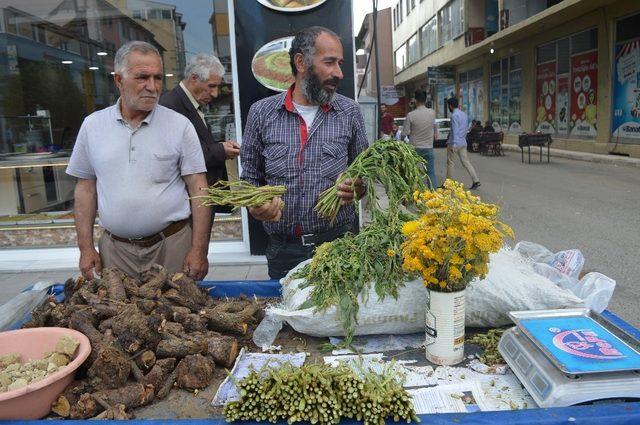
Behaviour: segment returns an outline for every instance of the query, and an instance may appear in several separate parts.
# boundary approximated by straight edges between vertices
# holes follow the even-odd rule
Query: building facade
[[[395,84],[404,86],[408,93],[417,88],[426,88],[440,110],[446,97],[456,96],[471,119],[491,122],[495,128],[506,132],[506,143],[517,143],[517,136],[523,132],[538,132],[551,134],[556,148],[604,154],[610,153],[640,157],[640,31],[640,2],[633,0],[447,0],[424,1],[403,0],[393,7]],[[450,67],[453,80],[429,84],[426,71],[431,67]]]

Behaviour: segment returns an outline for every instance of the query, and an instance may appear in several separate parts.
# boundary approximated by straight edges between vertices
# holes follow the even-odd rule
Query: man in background
[[[433,143],[436,136],[435,115],[435,111],[431,108],[426,107],[427,93],[420,90],[414,93],[416,108],[412,111],[408,113],[403,126],[401,140],[408,136],[411,144],[415,147],[416,151],[427,163],[428,185],[430,189],[437,187],[435,171],[435,160],[433,148]]]
[[[214,140],[211,130],[205,119],[204,108],[214,99],[218,97],[220,87],[223,83],[225,69],[216,56],[205,54],[199,54],[190,58],[186,66],[184,78],[174,89],[163,94],[160,99],[159,104],[169,108],[187,117],[196,130],[204,156],[207,169],[207,182],[209,186],[220,180],[228,180],[225,160],[236,158],[240,152],[240,146],[234,141],[224,141]]]
[[[471,176],[472,182],[470,189],[477,189],[480,185],[480,181],[474,168],[468,159],[467,150],[467,143],[466,139],[468,124],[468,118],[466,114],[458,108],[458,99],[454,97],[448,100],[448,108],[451,113],[451,129],[447,143],[447,164],[446,179],[452,178],[452,173],[454,166],[454,160],[457,155],[463,166]]]
[[[381,137],[389,136],[393,139],[393,129],[394,117],[387,111],[387,107],[384,103],[380,105],[381,117]]]

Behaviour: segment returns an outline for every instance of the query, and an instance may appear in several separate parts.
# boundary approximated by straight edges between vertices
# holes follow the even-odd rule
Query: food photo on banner
[[[593,51],[573,56],[571,59],[571,79],[572,83],[571,100],[571,116],[570,125],[571,129],[570,134],[574,136],[596,137],[597,133],[597,78],[598,74],[597,51]]]
[[[536,131],[547,134],[551,134],[555,133],[554,121],[555,117],[556,77],[556,62],[554,61],[538,65],[537,69],[536,90]]]
[[[354,55],[352,39],[352,2],[341,0],[292,1],[288,0],[232,0],[229,13],[233,15],[232,49],[235,45],[233,70],[239,88],[233,92],[236,97],[236,131],[243,132],[249,109],[253,103],[261,99],[287,90],[293,80],[289,63],[288,52],[293,36],[302,29],[313,26],[323,26],[333,31],[341,38],[345,60],[342,66],[343,78],[338,88],[338,93],[353,99],[355,94],[354,81]],[[267,236],[261,223],[249,215],[249,229],[250,249],[251,255],[264,255],[266,248]]]
[[[617,45],[615,51],[613,94],[613,106],[612,129],[614,138],[633,139],[637,142],[640,138],[640,38],[636,40]]]

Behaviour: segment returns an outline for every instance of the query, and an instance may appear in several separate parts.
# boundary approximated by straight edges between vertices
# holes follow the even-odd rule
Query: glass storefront
[[[467,113],[470,124],[472,120],[482,120],[484,115],[484,106],[485,92],[483,78],[483,68],[478,68],[470,71],[458,74],[459,102],[461,109]]]
[[[612,98],[613,102],[612,113],[612,142],[619,143],[640,143],[640,38],[638,31],[640,24],[640,14],[636,14],[616,21],[616,30],[614,51],[613,88]]]
[[[119,94],[113,82],[113,61],[115,53],[120,46],[131,40],[143,40],[155,45],[162,54],[164,65],[164,90],[171,90],[179,83],[189,56],[202,52],[218,54],[227,68],[226,85],[208,108],[205,117],[216,139],[235,138],[226,1],[198,0],[90,0],[82,2],[62,2],[58,0],[23,1],[3,1],[0,10],[0,200],[0,246],[15,246],[21,242],[8,236],[10,230],[18,228],[23,232],[33,226],[48,236],[38,238],[36,229],[29,239],[30,245],[75,245],[73,238],[50,236],[57,227],[73,233],[73,189],[76,181],[64,172],[80,126],[85,116],[115,103]],[[215,240],[237,240],[242,238],[240,219],[238,215],[217,215],[213,236]],[[237,178],[237,162],[228,163],[229,175]]]
[[[520,98],[522,83],[522,72],[520,55],[514,55],[494,62],[490,64],[489,92],[489,119],[496,131],[519,133],[521,132],[521,102]]]

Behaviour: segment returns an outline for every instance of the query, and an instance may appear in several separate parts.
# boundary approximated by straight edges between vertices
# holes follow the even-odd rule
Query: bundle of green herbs
[[[342,418],[351,418],[369,424],[385,424],[387,418],[394,421],[419,422],[412,404],[411,397],[403,387],[404,377],[393,368],[393,363],[389,363],[380,374],[363,367],[354,370],[355,366],[339,365],[335,367],[325,364],[310,364],[297,367],[286,364],[279,367],[266,367],[259,371],[252,370],[247,377],[236,383],[240,396],[239,400],[228,403],[224,408],[224,414],[227,421],[247,420],[276,422],[282,419],[290,423],[307,421],[313,424],[338,424]]]
[[[206,189],[207,195],[193,197],[203,199],[202,206],[210,206],[217,205],[221,206],[246,207],[259,207],[267,203],[271,202],[274,197],[281,197],[286,191],[285,186],[272,186],[268,185],[262,186],[255,186],[243,180],[237,181],[219,181]],[[279,207],[284,208],[284,204],[282,201]]]
[[[313,287],[309,299],[298,308],[303,309],[315,307],[317,311],[324,311],[336,305],[345,334],[344,346],[349,346],[354,335],[359,307],[359,301],[366,301],[371,285],[380,300],[390,295],[397,299],[399,289],[405,282],[413,277],[402,269],[403,260],[401,246],[405,239],[401,231],[403,223],[411,217],[394,207],[388,212],[374,211],[372,223],[357,234],[348,234],[336,240],[320,245],[316,250],[311,262],[295,273],[293,277],[305,279],[299,288]]]
[[[353,162],[338,179],[335,185],[321,193],[315,209],[321,217],[333,222],[336,217],[341,206],[341,201],[337,194],[339,186],[349,179],[353,181],[361,179],[365,185],[369,211],[379,209],[374,184],[378,183],[382,185],[386,192],[390,205],[396,205],[411,200],[414,191],[424,191],[426,187],[426,162],[415,150],[411,145],[394,140],[378,140],[357,156]]]

